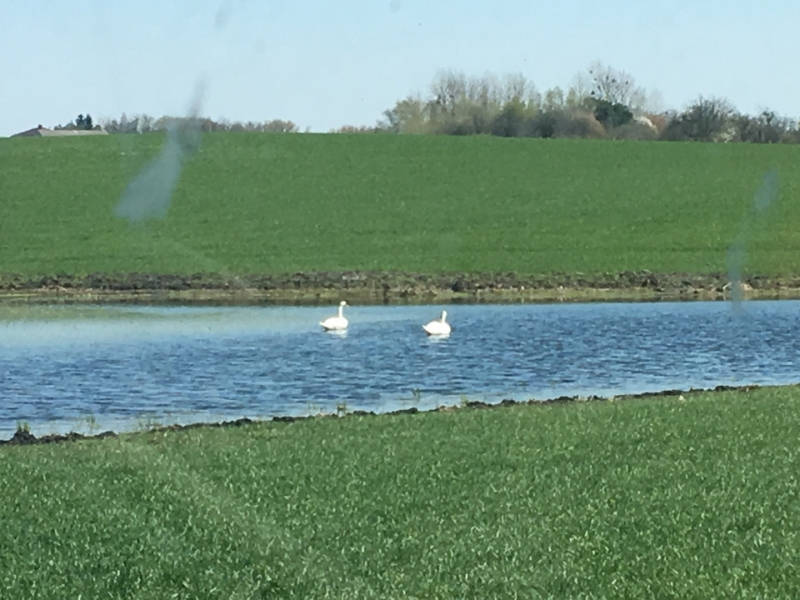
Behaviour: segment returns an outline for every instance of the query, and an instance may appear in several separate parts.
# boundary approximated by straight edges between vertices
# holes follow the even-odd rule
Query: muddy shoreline
[[[344,299],[351,303],[372,304],[485,303],[625,301],[723,300],[731,298],[727,273],[655,273],[648,271],[609,273],[604,274],[556,273],[545,275],[522,275],[514,273],[443,273],[434,275],[413,273],[356,271],[332,272],[303,272],[272,275],[227,275],[207,273],[188,275],[135,273],[74,275],[66,274],[32,277],[15,274],[0,274],[0,303],[62,303],[69,304],[124,303],[217,305],[321,305]],[[800,298],[800,276],[747,276],[742,283],[744,299],[785,299]]]
[[[480,401],[471,401],[458,405],[442,406],[428,410],[421,410],[415,407],[387,412],[356,410],[341,414],[333,413],[299,416],[277,416],[267,419],[259,419],[241,418],[229,421],[192,423],[183,425],[177,424],[150,427],[144,430],[122,433],[118,433],[110,430],[95,434],[87,435],[75,432],[64,434],[49,434],[38,438],[27,429],[19,429],[9,440],[0,440],[0,446],[14,446],[48,444],[58,444],[83,440],[99,440],[124,436],[183,431],[185,430],[243,426],[270,423],[291,423],[320,418],[337,418],[411,415],[440,412],[450,412],[462,410],[481,410],[500,409],[515,406],[523,406],[540,407],[591,402],[618,402],[649,398],[684,397],[709,393],[732,392],[744,393],[769,386],[750,385],[740,386],[720,386],[708,389],[691,388],[687,390],[675,389],[609,397],[595,396],[566,396],[545,400],[532,399],[525,401],[505,399],[497,403],[487,403]],[[800,387],[799,383],[778,387]]]

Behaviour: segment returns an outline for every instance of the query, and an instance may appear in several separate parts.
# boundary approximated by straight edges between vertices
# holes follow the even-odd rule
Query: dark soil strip
[[[254,420],[245,418],[229,421],[180,425],[157,426],[140,433],[181,431],[202,428],[235,427],[268,422],[290,423],[312,419],[378,416],[414,415],[429,412],[450,412],[458,410],[497,409],[513,406],[547,406],[555,404],[571,404],[585,402],[612,401],[611,398],[592,395],[587,397],[579,396],[564,396],[547,400],[515,401],[507,398],[498,403],[487,403],[479,401],[468,402],[462,405],[445,406],[425,411],[421,411],[415,407],[384,413],[360,410],[350,411],[342,415],[333,413],[329,414],[302,416],[278,416],[265,420]],[[19,429],[9,440],[0,440],[0,445],[26,445],[71,442],[79,440],[114,438],[119,435],[111,430],[94,435],[85,435],[73,432],[64,435],[54,434],[38,437],[27,431]],[[625,401],[637,399],[695,395],[712,392],[747,392],[762,388],[758,385],[736,386],[720,386],[710,389],[668,390],[657,392],[651,392],[613,397],[613,401]],[[800,387],[799,382],[792,387]]]
[[[730,298],[730,286],[726,273],[654,273],[647,271],[598,274],[556,273],[545,275],[524,275],[513,273],[453,273],[429,274],[390,272],[340,271],[336,272],[303,272],[274,275],[253,274],[237,276],[203,273],[188,275],[135,273],[73,275],[65,274],[32,277],[15,274],[0,274],[0,301],[87,303],[105,302],[112,303],[277,304],[321,304],[340,299],[369,304],[393,304],[434,302],[521,302],[666,300],[717,300]],[[742,281],[745,299],[800,298],[800,276],[775,277],[751,276]]]

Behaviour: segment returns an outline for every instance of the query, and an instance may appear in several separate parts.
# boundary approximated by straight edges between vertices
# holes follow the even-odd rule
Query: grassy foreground
[[[0,272],[32,276],[62,273],[277,273],[354,270],[436,273],[444,272],[589,273],[649,270],[661,273],[726,271],[725,257],[766,171],[777,168],[781,180],[780,199],[748,238],[746,267],[752,274],[800,273],[800,147],[792,145],[697,144],[372,135],[206,134],[198,153],[186,164],[165,220],[132,227],[112,214],[128,182],[157,154],[164,140],[158,135],[49,139],[0,139]]]
[[[800,595],[800,485],[800,389],[765,388],[754,391],[707,393],[657,399],[445,412],[397,416],[357,417],[137,435],[61,445],[0,448],[0,478],[5,488],[0,508],[0,587],[7,597],[98,598],[416,597],[420,598],[569,597],[791,598]]]

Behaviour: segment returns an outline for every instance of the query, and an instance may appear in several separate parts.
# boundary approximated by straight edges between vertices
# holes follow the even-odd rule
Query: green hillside
[[[436,272],[444,271],[595,272],[634,270],[707,272],[725,270],[725,257],[766,171],[776,167],[781,177],[780,201],[753,232],[748,245],[748,271],[767,274],[800,272],[800,146],[735,145],[374,135],[220,134],[205,134],[200,151],[185,165],[166,219],[132,227],[112,213],[128,182],[157,154],[165,139],[159,135],[76,138],[0,139],[0,271],[35,275],[102,271],[182,273],[226,271],[242,273],[367,269]]]

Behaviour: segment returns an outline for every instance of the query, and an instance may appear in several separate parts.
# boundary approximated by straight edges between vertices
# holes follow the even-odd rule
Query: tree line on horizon
[[[290,133],[299,132],[299,128],[293,121],[277,119],[260,122],[247,122],[231,121],[223,119],[215,120],[204,117],[179,117],[167,116],[156,118],[145,114],[128,117],[125,113],[119,119],[111,118],[101,118],[94,126],[91,115],[80,115],[74,120],[63,125],[57,125],[53,128],[57,130],[70,129],[74,130],[85,129],[102,129],[111,134],[136,134],[162,132],[191,120],[203,132],[225,131],[230,132],[257,132]]]
[[[344,126],[332,129],[331,133],[364,133],[466,135],[489,135],[505,137],[572,138],[720,142],[780,143],[800,143],[800,122],[767,109],[754,116],[740,112],[725,98],[700,96],[682,111],[665,109],[659,92],[648,92],[637,84],[631,75],[596,61],[584,72],[576,74],[567,90],[557,86],[540,93],[533,81],[521,74],[469,76],[462,72],[442,70],[436,74],[426,94],[416,93],[397,101],[374,126]],[[99,120],[96,124],[88,114],[55,129],[102,129],[112,134],[161,132],[191,120],[202,131],[298,133],[300,128],[292,121],[277,119],[260,122],[243,122],[196,117],[154,117],[143,115]]]
[[[339,128],[338,132],[361,131],[388,132],[403,134],[487,135],[506,137],[573,138],[723,142],[780,143],[800,143],[800,122],[767,109],[755,116],[739,112],[727,99],[700,96],[682,111],[664,109],[658,92],[649,93],[636,84],[632,75],[595,61],[586,72],[577,74],[566,91],[559,86],[540,93],[532,81],[518,73],[500,78],[492,74],[476,77],[459,72],[443,70],[437,73],[426,95],[418,94],[409,95],[384,112],[382,120],[373,128]]]

